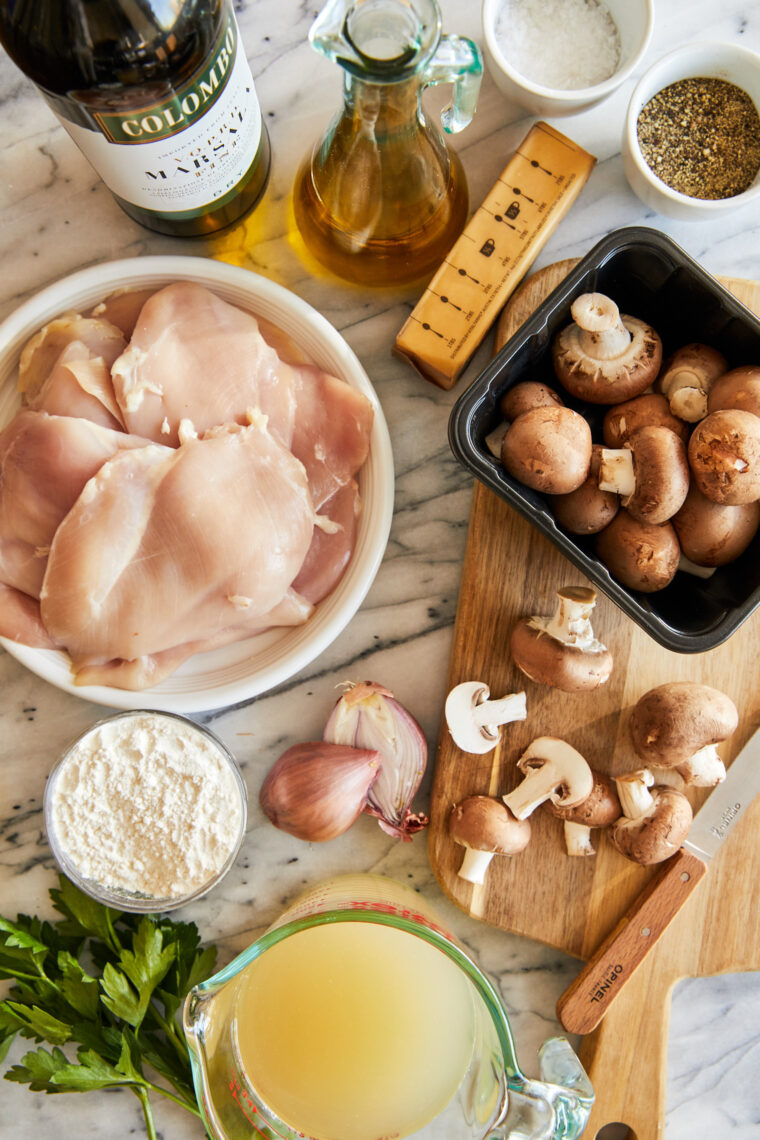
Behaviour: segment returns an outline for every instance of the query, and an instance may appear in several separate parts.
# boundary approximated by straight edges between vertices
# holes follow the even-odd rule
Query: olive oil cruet
[[[436,0],[330,0],[309,30],[311,46],[344,69],[343,106],[300,169],[294,188],[294,217],[308,250],[324,265],[340,276],[361,284],[390,285],[416,281],[432,273],[461,232],[467,217],[468,193],[462,165],[435,125],[423,113],[421,98],[426,86],[453,84],[452,100],[440,114],[445,132],[458,133],[471,122],[483,71],[479,48],[468,38],[441,34],[441,15]]]

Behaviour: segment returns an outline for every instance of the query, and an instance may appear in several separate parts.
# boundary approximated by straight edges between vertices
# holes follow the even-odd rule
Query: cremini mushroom
[[[671,413],[689,423],[696,423],[708,414],[708,393],[716,380],[728,367],[726,359],[718,350],[700,343],[692,343],[679,348],[665,363],[657,382],[657,388],[667,397]]]
[[[537,381],[523,381],[514,385],[501,397],[500,408],[505,420],[512,421],[525,412],[537,407],[552,407],[563,406],[563,402],[559,395],[549,386]]]
[[[732,735],[738,725],[738,711],[729,696],[712,687],[698,682],[680,681],[665,683],[644,693],[633,708],[629,723],[630,736],[636,756],[650,768],[676,768],[686,783],[711,786],[725,777],[725,769],[715,746]]]
[[[617,580],[629,588],[646,593],[657,591],[667,586],[672,580],[678,568],[680,551],[675,529],[669,522],[658,525],[637,521],[625,510],[620,510],[613,520],[597,537],[596,544],[597,554]]]
[[[749,545],[760,525],[760,502],[733,505],[717,503],[703,495],[697,486],[693,483],[683,504],[672,520],[683,554],[693,563],[699,566],[713,568],[730,563],[740,556]]]
[[[649,865],[661,862],[677,852],[687,835],[692,821],[692,809],[684,794],[672,787],[653,786],[650,792],[652,774],[645,770],[620,777],[616,781],[623,815],[611,825],[607,833],[611,843],[622,855],[642,865]]]
[[[607,828],[618,819],[622,812],[621,806],[614,779],[592,769],[593,779],[593,786],[591,794],[579,804],[569,807],[564,807],[548,802],[544,805],[550,813],[564,821],[564,834],[567,852],[571,856],[591,856],[596,853],[591,840],[591,829]]]
[[[708,412],[712,412],[731,408],[747,411],[760,417],[760,366],[742,366],[724,373],[714,382],[708,397]]]
[[[474,754],[484,754],[494,749],[500,739],[500,725],[527,718],[525,692],[511,694],[498,700],[490,700],[490,688],[482,682],[474,681],[460,683],[451,690],[447,697],[445,705],[445,717],[449,731],[456,745],[463,751]]]
[[[602,427],[602,435],[605,445],[610,448],[621,448],[632,433],[646,426],[659,426],[668,428],[676,433],[683,442],[687,443],[691,427],[671,413],[667,400],[662,394],[648,392],[612,407],[604,415]]]
[[[457,875],[472,884],[482,884],[488,867],[494,855],[511,856],[519,853],[526,847],[530,839],[531,829],[529,821],[516,819],[503,802],[493,797],[482,795],[475,795],[466,798],[453,808],[449,818],[449,834],[452,840],[465,848],[465,854]]]
[[[617,494],[600,490],[598,480],[602,449],[601,445],[593,444],[590,467],[585,481],[576,490],[564,495],[552,496],[552,510],[557,521],[566,530],[574,534],[584,535],[597,533],[606,527],[618,511],[620,503]]]
[[[697,485],[704,495],[716,502],[734,505],[760,500],[760,418],[749,412],[739,409],[723,409],[711,413],[696,426],[689,441],[688,453],[689,463]]]
[[[639,429],[630,435],[621,449],[603,449],[600,462],[599,489],[619,494],[623,505],[635,520],[655,524],[664,523],[674,515],[684,502],[689,489],[690,475],[686,449],[682,440],[668,428],[657,426],[647,426]]]
[[[503,797],[504,802],[516,818],[525,819],[541,804],[548,800],[562,806],[571,806],[581,802],[589,796],[593,788],[593,772],[583,756],[566,741],[552,737],[540,737],[533,741],[517,761],[517,769],[526,775],[521,784]]]
[[[612,672],[613,660],[611,652],[595,637],[590,618],[596,597],[595,591],[587,587],[564,587],[558,591],[554,613],[549,618],[536,615],[520,619],[515,626],[510,637],[510,652],[517,667],[532,680],[565,691],[572,692],[594,689],[606,682]]]
[[[560,331],[553,343],[553,358],[555,373],[562,384],[574,396],[595,404],[615,404],[641,394],[656,378],[662,360],[662,345],[658,335],[651,326],[632,316],[621,316],[614,301],[599,292],[578,296],[571,306],[572,323]]]
[[[563,406],[534,408],[518,416],[504,436],[501,455],[504,466],[515,479],[532,489],[550,494],[563,494],[574,490],[584,482],[590,465],[592,444],[590,427],[581,415]]]

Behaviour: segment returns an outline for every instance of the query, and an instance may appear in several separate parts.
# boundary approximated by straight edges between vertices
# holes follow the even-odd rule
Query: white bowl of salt
[[[654,24],[654,0],[488,0],[484,0],[482,10],[485,60],[491,77],[502,93],[534,114],[551,117],[571,114],[591,107],[611,94],[636,68],[648,47]]]

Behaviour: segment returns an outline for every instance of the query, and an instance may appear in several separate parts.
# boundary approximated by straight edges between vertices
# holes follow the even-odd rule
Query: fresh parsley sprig
[[[107,908],[82,893],[61,875],[59,888],[49,891],[55,908],[62,917],[54,923],[19,914],[15,921],[0,917],[0,980],[12,980],[9,996],[0,1003],[0,1061],[17,1034],[39,1044],[6,1072],[4,1078],[50,1094],[118,1087],[128,1088],[140,1099],[149,1140],[157,1140],[149,1093],[160,1094],[200,1117],[193,1088],[189,1057],[177,1016],[188,990],[214,972],[216,947],[201,948],[197,926],[160,917],[130,915]],[[61,1047],[69,1045],[71,1056]]]

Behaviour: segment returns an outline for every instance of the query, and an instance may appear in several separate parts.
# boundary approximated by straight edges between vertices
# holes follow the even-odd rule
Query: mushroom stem
[[[714,744],[708,744],[685,761],[677,765],[677,770],[687,785],[711,787],[723,781],[726,776],[726,770]]]
[[[669,400],[669,405],[673,414],[689,423],[696,423],[707,416],[708,406],[707,393],[702,386],[703,377],[693,369],[681,368],[669,375],[667,379],[667,389],[663,385],[663,390]]]
[[[598,293],[580,295],[571,305],[571,314],[574,321],[580,328],[579,341],[583,349],[590,357],[600,360],[612,360],[626,352],[631,342],[631,335],[621,320],[617,305],[608,296]]]
[[[566,587],[557,591],[557,601],[553,615],[550,619],[532,615],[528,624],[565,645],[593,649],[597,644],[591,624],[591,613],[595,605],[596,594],[592,589],[585,587]]]
[[[464,858],[457,874],[463,879],[474,884],[483,884],[486,872],[495,852],[479,850],[469,847],[465,847]]]
[[[625,498],[633,495],[636,485],[634,467],[633,452],[629,448],[617,449],[607,449],[602,449],[598,483],[599,489],[619,494]]]
[[[679,556],[678,569],[684,572],[703,579],[708,579],[713,576],[716,570],[716,566],[705,566],[694,562],[681,552]]]
[[[616,778],[616,784],[623,814],[630,819],[636,819],[646,814],[654,805],[654,800],[648,789],[654,785],[654,777],[648,769],[642,769]]]
[[[596,853],[591,841],[591,828],[583,824],[564,820],[564,836],[568,856],[592,856]]]
[[[483,700],[476,704],[473,710],[473,719],[476,724],[491,731],[497,736],[497,726],[519,720],[525,720],[527,716],[526,697],[525,692],[518,692],[496,700]]]
[[[519,786],[501,798],[517,819],[524,820],[539,806],[547,800],[567,806],[582,802],[593,790],[593,773],[583,756],[565,741],[549,737],[541,737],[534,740],[518,761],[518,769],[525,774],[525,778]]]

